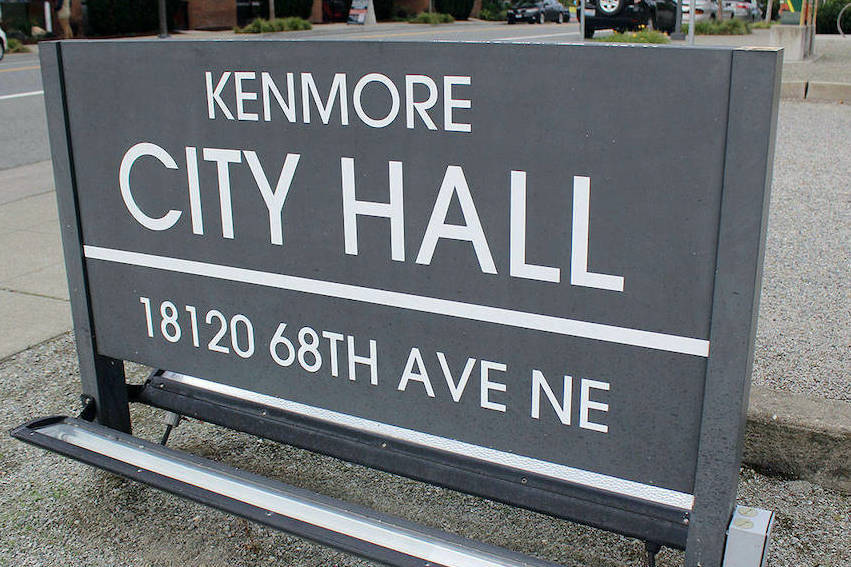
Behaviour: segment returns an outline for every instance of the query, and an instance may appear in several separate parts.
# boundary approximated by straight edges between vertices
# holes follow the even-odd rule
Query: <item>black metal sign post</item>
[[[779,89],[780,55],[777,51],[590,46],[265,42],[261,51],[251,42],[114,42],[47,44],[41,49],[55,171],[85,396],[94,398],[99,424],[130,431],[121,361],[130,360],[170,370],[156,374],[133,400],[401,474],[659,543],[685,549],[688,567],[721,565],[735,495],[752,357]],[[323,525],[321,505],[290,521],[232,502],[273,488],[250,477],[222,499],[236,472],[208,478],[211,493],[186,488],[178,479],[193,478],[195,462],[165,450],[128,448],[126,439],[71,420],[53,420],[17,430],[16,436],[102,467],[161,487],[371,557],[406,565],[405,560],[376,551],[369,526],[326,527],[344,539],[298,525]],[[450,545],[438,564],[469,565],[471,558]],[[114,443],[132,464],[128,470],[109,453]],[[403,557],[420,557],[417,545],[398,544]],[[269,502],[295,498],[282,487]],[[706,93],[699,105],[692,104],[694,90]]]
[[[97,418],[99,423],[121,431],[130,432],[130,418],[126,389],[123,362],[99,354],[94,334],[85,263],[82,247],[83,240],[78,215],[77,190],[75,184],[74,164],[68,127],[61,54],[58,44],[45,44],[47,48],[41,53],[41,64],[43,76],[50,77],[51,87],[44,92],[48,121],[52,129],[50,143],[66,270],[69,286],[72,313],[82,384],[83,394],[97,401]]]

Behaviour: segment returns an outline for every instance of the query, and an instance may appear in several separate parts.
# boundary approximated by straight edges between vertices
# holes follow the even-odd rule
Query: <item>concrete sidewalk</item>
[[[51,161],[0,171],[0,360],[40,342],[68,331],[71,326],[70,312],[53,182]]]

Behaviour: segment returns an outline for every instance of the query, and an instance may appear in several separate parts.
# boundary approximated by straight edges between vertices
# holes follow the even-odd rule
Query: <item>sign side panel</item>
[[[711,353],[708,362],[695,490],[695,506],[691,520],[686,551],[686,567],[720,567],[723,557],[725,534],[735,503],[745,424],[757,321],[779,100],[782,51],[735,50],[733,61],[725,176],[711,332]]]
[[[44,42],[39,49],[55,186],[74,330],[79,361],[83,395],[90,396],[95,399],[98,423],[126,432],[130,431],[129,409],[124,381],[124,369],[122,361],[99,355],[96,346],[90,307],[88,282],[83,254],[71,138],[67,119],[62,48],[65,44],[54,42]]]

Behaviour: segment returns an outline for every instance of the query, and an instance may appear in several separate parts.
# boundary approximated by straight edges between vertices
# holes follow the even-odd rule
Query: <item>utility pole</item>
[[[269,21],[276,19],[275,8],[275,0],[268,0],[269,2],[269,6],[268,13]]]
[[[167,38],[169,34],[168,33],[167,21],[166,6],[166,0],[159,0],[158,4],[159,22],[159,26],[160,30],[159,37],[162,38]]]
[[[688,36],[688,44],[694,46],[694,39],[696,24],[696,0],[691,0],[690,5],[690,14]]]
[[[674,40],[681,40],[686,39],[682,31],[682,0],[676,1],[675,24],[674,32],[670,34],[670,38]]]

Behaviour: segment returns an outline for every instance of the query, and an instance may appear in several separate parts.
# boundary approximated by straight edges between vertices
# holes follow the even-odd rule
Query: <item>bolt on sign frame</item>
[[[43,43],[41,57],[58,202],[84,396],[89,419],[39,419],[12,431],[18,438],[167,490],[349,551],[397,565],[544,564],[288,487],[132,437],[128,403],[139,402],[410,477],[684,550],[688,567],[720,565],[735,499],[753,352],[779,95],[781,52],[774,50],[516,44],[245,41],[101,41]],[[160,367],[142,387],[125,385],[124,360]]]

